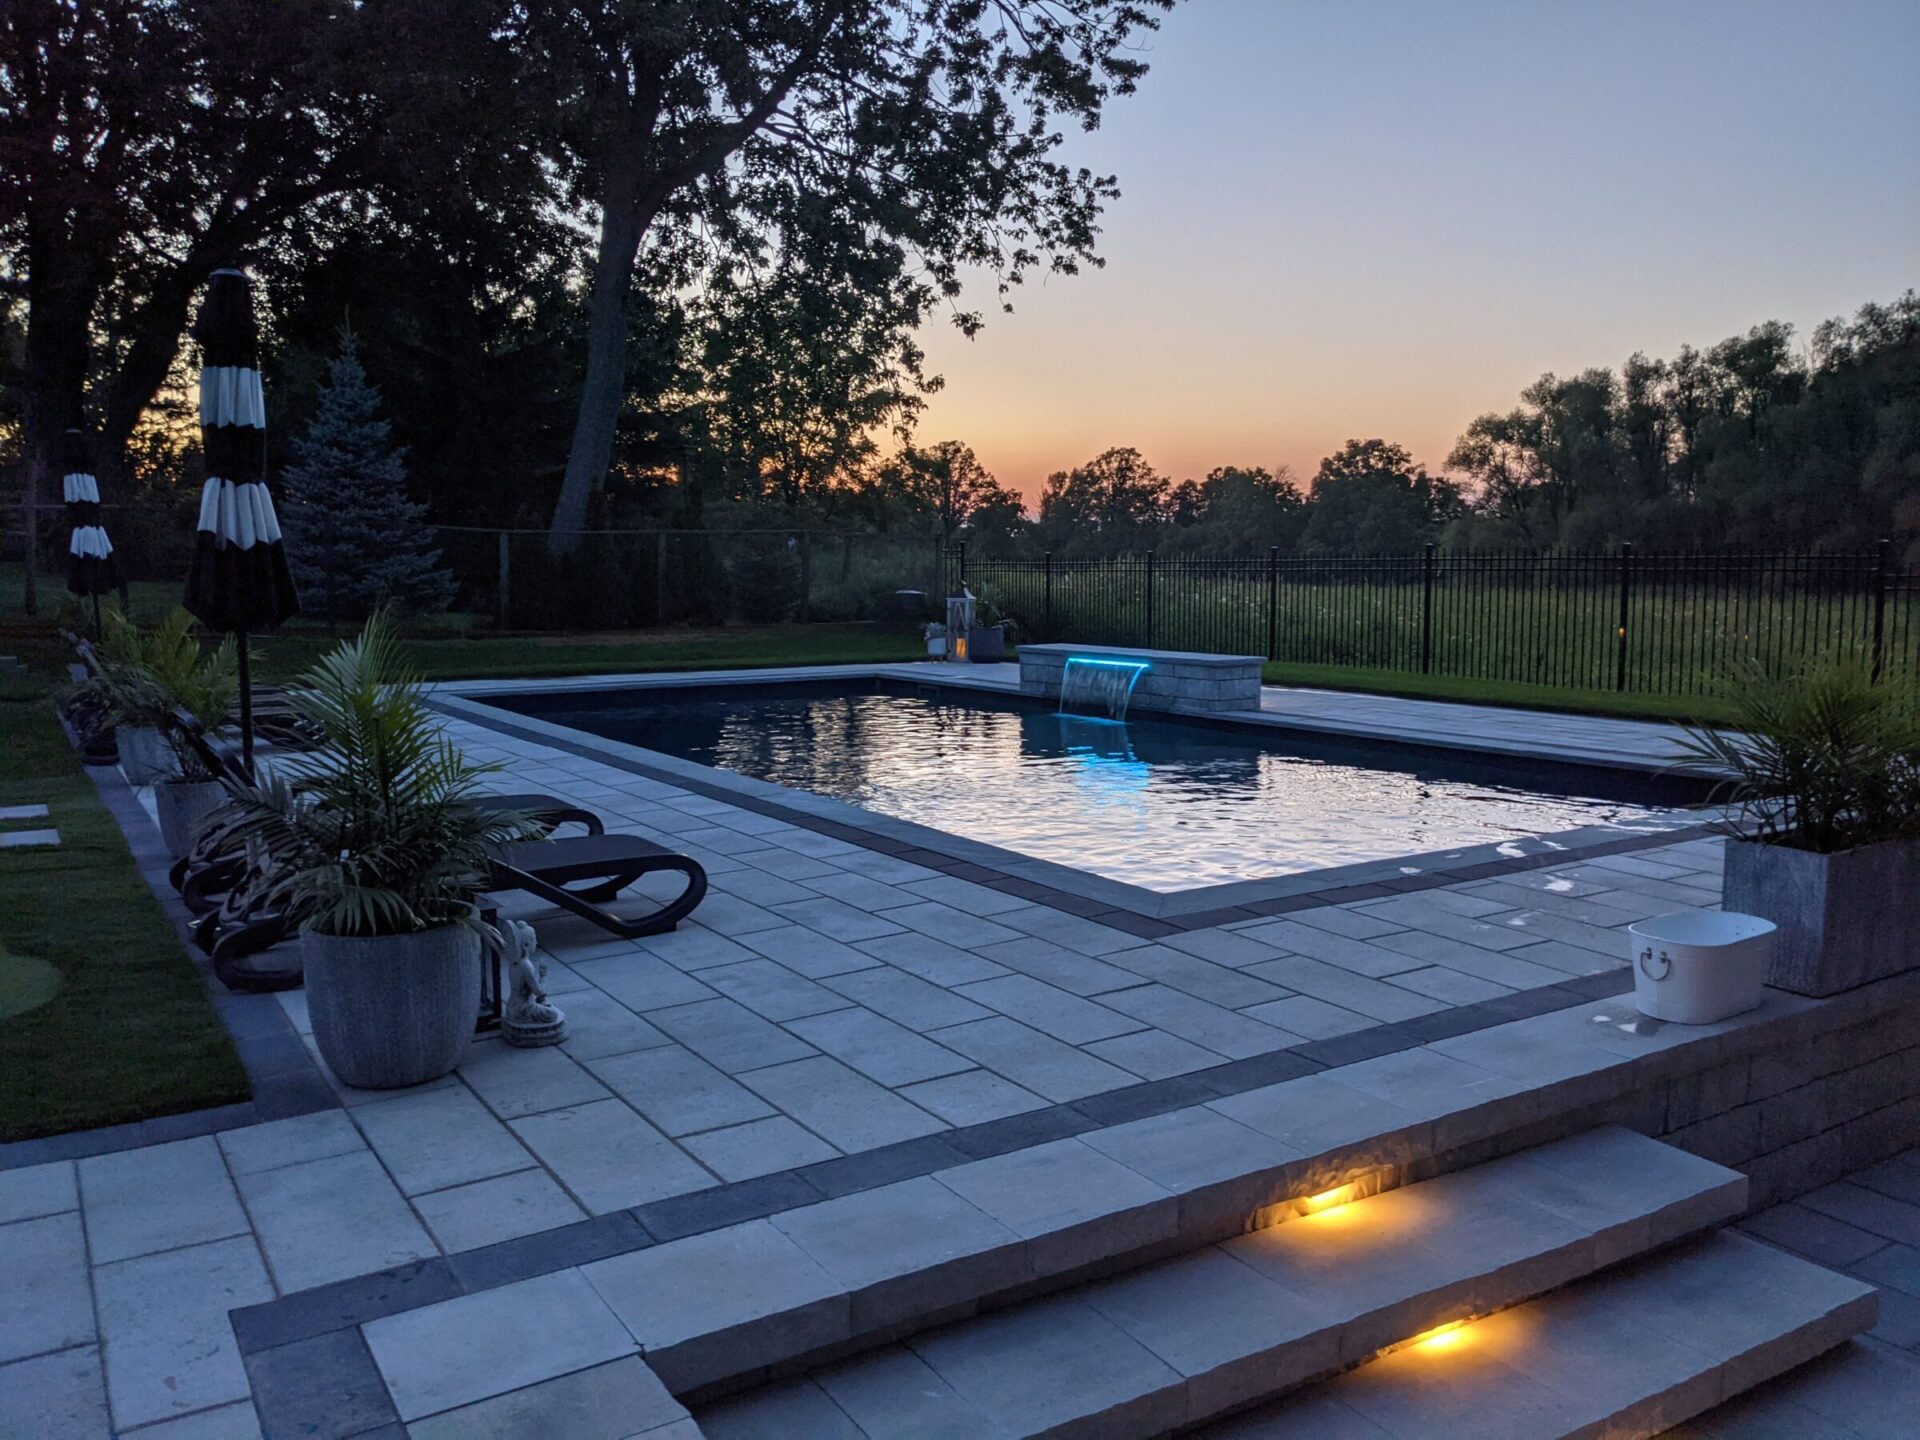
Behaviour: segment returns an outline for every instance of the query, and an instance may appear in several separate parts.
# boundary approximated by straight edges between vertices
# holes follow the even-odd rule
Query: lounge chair
[[[244,872],[240,856],[205,854],[198,847],[173,865],[169,878],[196,915],[208,914]],[[579,824],[591,837],[605,833],[602,820],[593,812],[546,793],[530,792],[498,795],[488,794],[475,797],[475,803],[494,811],[521,813],[548,833],[565,824]],[[170,727],[192,748],[209,773],[231,784],[250,785],[254,782],[237,755],[215,744],[193,716],[176,711]]]
[[[709,886],[705,870],[697,861],[634,835],[598,834],[521,842],[499,847],[490,863],[489,892],[498,893],[524,892],[585,918],[618,938],[629,939],[671,931],[700,904]],[[283,913],[247,903],[248,886],[237,886],[205,942],[216,974],[230,990],[267,991],[296,988],[304,978],[297,958],[272,968],[240,964],[243,960],[292,937]],[[625,918],[603,907],[623,890],[648,874],[674,872],[686,876],[686,887],[678,897],[637,917]]]
[[[523,892],[587,918],[610,933],[628,939],[671,931],[701,903],[709,884],[705,870],[696,860],[635,836],[601,834],[522,842],[498,848],[492,858],[489,889],[496,893]],[[629,886],[649,874],[675,872],[687,878],[683,893],[641,917],[623,918],[601,907]]]

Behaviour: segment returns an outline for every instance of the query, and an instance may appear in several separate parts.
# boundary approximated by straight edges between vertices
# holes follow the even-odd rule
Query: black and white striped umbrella
[[[286,559],[280,526],[265,480],[265,412],[259,368],[258,335],[250,282],[239,269],[215,270],[193,332],[202,349],[200,413],[207,473],[185,596],[186,608],[210,627],[237,635],[243,753],[250,768],[253,748],[248,632],[275,626],[298,613],[298,599]]]
[[[265,480],[265,414],[258,362],[258,338],[250,282],[238,269],[214,271],[194,332],[202,348],[200,413],[207,472],[185,597],[186,607],[209,627],[240,634],[277,625],[298,612],[297,596],[286,561],[280,528]]]
[[[72,427],[64,433],[62,466],[64,499],[71,526],[68,560],[67,587],[74,595],[94,598],[97,622],[98,597],[121,586],[119,567],[102,518],[99,491],[87,433]]]

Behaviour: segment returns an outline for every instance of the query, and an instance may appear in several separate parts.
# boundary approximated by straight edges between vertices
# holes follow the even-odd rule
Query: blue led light
[[[1069,656],[1066,664],[1131,669],[1138,671],[1145,671],[1151,668],[1150,662],[1126,660],[1116,660],[1074,656]]]

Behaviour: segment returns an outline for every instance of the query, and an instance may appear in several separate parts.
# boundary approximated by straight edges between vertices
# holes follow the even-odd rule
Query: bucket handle
[[[1658,958],[1662,967],[1657,974],[1653,968],[1654,954],[1651,945],[1641,952],[1639,959],[1639,966],[1649,979],[1658,982],[1667,978],[1672,969],[1671,959],[1663,949]]]

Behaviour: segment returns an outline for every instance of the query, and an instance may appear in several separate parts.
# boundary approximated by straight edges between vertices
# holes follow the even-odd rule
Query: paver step
[[[1878,1298],[1872,1287],[1729,1231],[1721,1231],[1575,1283],[1559,1291],[1393,1352],[1329,1381],[1196,1431],[1204,1440],[1552,1440],[1556,1437],[1641,1437],[1657,1435],[1838,1346],[1874,1324]],[[1767,1435],[1849,1436],[1871,1432],[1824,1425],[1803,1431],[1790,1416],[1786,1428],[1764,1428]]]
[[[890,1440],[911,1436],[1155,1436],[1205,1422],[1338,1371],[1429,1329],[1507,1307],[1730,1218],[1745,1206],[1745,1177],[1622,1128],[1606,1127],[1466,1170],[1325,1209],[1062,1293],[987,1313],[705,1408],[698,1418],[712,1440],[765,1440],[806,1434],[812,1440]]]
[[[1665,1432],[1660,1440],[1786,1440],[1790,1437],[1818,1437],[1822,1440],[1912,1440],[1920,1410],[1920,1357],[1868,1336],[1850,1340],[1821,1356]]]

